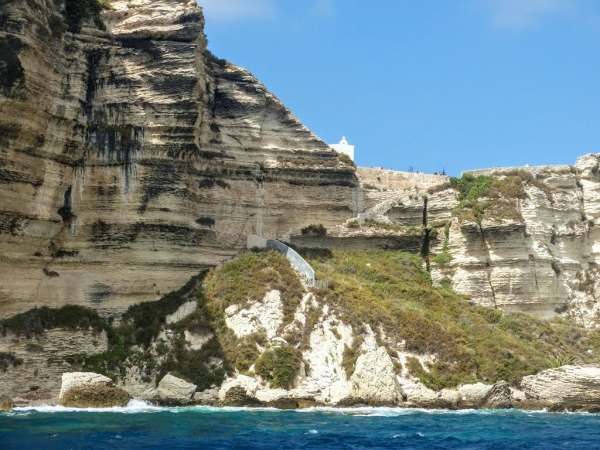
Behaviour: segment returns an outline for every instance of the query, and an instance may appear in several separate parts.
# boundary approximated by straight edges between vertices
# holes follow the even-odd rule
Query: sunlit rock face
[[[79,34],[60,34],[54,25],[63,6],[59,0],[0,0],[0,318],[42,305],[57,306],[71,302],[94,307],[104,314],[114,314],[141,300],[152,300],[180,286],[193,275],[238,253],[245,245],[247,233],[276,238],[291,228],[316,223],[334,225],[355,215],[360,191],[353,168],[347,167],[249,72],[207,53],[202,11],[194,1],[164,0],[110,1],[112,9],[102,12],[106,33],[89,22]]]
[[[454,289],[469,296],[477,303],[512,311],[523,311],[546,317],[562,314],[592,327],[600,323],[598,275],[600,231],[596,225],[599,220],[600,181],[597,174],[600,155],[587,155],[578,159],[573,168],[548,169],[535,175],[542,183],[543,190],[535,186],[526,186],[527,198],[518,200],[516,206],[523,219],[517,220],[484,220],[480,223],[466,221],[453,217],[445,246],[453,259],[445,264],[432,264],[432,277],[435,283],[450,282]],[[493,175],[502,176],[502,169]],[[440,245],[433,252],[441,251]]]

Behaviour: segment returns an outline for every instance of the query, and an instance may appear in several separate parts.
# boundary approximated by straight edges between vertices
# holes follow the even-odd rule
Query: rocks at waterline
[[[156,400],[159,404],[176,406],[181,405],[186,405],[192,403],[194,394],[196,392],[197,386],[173,375],[167,373],[161,380],[158,386]]]
[[[591,365],[578,366],[566,365],[558,368],[545,370],[535,375],[527,376],[522,379],[521,386],[526,398],[523,402],[523,407],[529,409],[539,409],[546,408],[550,411],[577,411],[600,412],[600,367]]]
[[[66,407],[89,408],[122,407],[127,405],[131,398],[130,394],[115,385],[111,379],[102,375],[90,372],[70,372],[62,374],[62,384],[59,399],[59,404]]]
[[[13,409],[15,405],[11,398],[5,395],[0,395],[0,411],[9,411]]]

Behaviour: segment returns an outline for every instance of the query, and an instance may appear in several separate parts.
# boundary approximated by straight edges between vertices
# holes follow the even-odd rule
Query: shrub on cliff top
[[[302,228],[301,231],[302,235],[311,235],[324,236],[328,233],[326,227],[321,224],[311,224],[306,227]]]
[[[343,164],[347,166],[354,167],[356,167],[356,164],[347,154],[343,153],[339,153],[338,156],[338,160]]]

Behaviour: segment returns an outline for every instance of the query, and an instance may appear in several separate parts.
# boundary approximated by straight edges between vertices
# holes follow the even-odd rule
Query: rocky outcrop
[[[479,223],[454,217],[450,226],[447,239],[443,244],[450,258],[442,263],[432,265],[432,277],[437,284],[448,280],[456,291],[469,295],[473,301],[483,305],[497,307],[511,311],[524,311],[544,317],[551,317],[562,314],[588,326],[596,324],[600,318],[594,284],[598,255],[596,249],[600,234],[595,224],[599,217],[598,202],[598,179],[595,171],[600,155],[588,155],[578,159],[574,167],[562,166],[532,167],[490,170],[477,173],[502,179],[515,173],[526,181],[523,186],[525,195],[517,199],[499,199],[497,204],[512,211],[510,218],[499,216],[484,219]],[[434,254],[443,251],[440,247],[432,249]]]
[[[7,396],[3,395],[0,395],[0,411],[9,411],[13,409],[15,405],[11,398]]]
[[[110,378],[98,374],[87,372],[73,372],[62,374],[62,385],[59,398],[59,405],[70,407],[85,408],[119,407],[126,406],[131,398],[127,392],[116,386]]]
[[[355,370],[350,380],[352,384],[352,395],[354,398],[363,399],[366,404],[373,406],[389,406],[396,405],[403,400],[406,399],[406,395],[399,384],[392,361],[385,347],[378,347],[377,350],[360,355],[357,360]]]
[[[331,226],[356,214],[361,192],[352,167],[346,166],[249,72],[207,53],[202,11],[195,1],[165,0],[110,0],[111,9],[101,13],[107,31],[98,30],[90,20],[78,34],[63,33],[57,25],[64,2],[41,0],[0,1],[0,60],[8,62],[0,66],[0,205],[0,317],[8,317],[37,305],[60,306],[70,302],[94,307],[104,315],[116,315],[131,304],[154,299],[183,285],[190,277],[233,256],[245,246],[246,234],[275,238],[292,228],[317,223]]]
[[[456,390],[443,389],[440,391],[433,391],[420,384],[412,387],[407,396],[408,406],[417,407],[439,409],[505,409],[512,408],[512,394],[509,386],[504,380],[491,385],[486,385],[482,383],[462,385]]]
[[[191,403],[193,401],[194,393],[196,392],[197,386],[173,375],[167,373],[161,380],[157,389],[157,396],[160,403],[167,405],[183,405]]]
[[[74,365],[74,355],[81,354],[92,356],[107,351],[108,347],[108,340],[105,332],[95,332],[91,330],[71,330],[58,328],[46,331],[43,335],[27,337],[14,335],[10,332],[5,336],[0,336],[0,354],[10,354],[15,362],[4,372],[0,370],[0,385],[14,400],[18,406],[48,404],[57,404],[60,390],[62,373],[78,370]]]
[[[258,383],[254,378],[246,376],[240,375],[233,379],[226,381],[222,386],[219,392],[219,398],[225,406],[258,406],[263,403],[255,397],[258,389]]]
[[[272,290],[266,294],[262,301],[253,304],[247,308],[240,310],[238,305],[233,305],[225,310],[226,320],[227,326],[233,330],[237,337],[242,337],[260,331],[264,331],[269,339],[274,337],[283,319],[283,305],[280,292],[276,290]]]
[[[568,365],[553,369],[546,370],[536,375],[524,377],[521,386],[527,400],[523,402],[525,407],[534,408],[544,407],[551,411],[579,411],[600,412],[600,366],[574,366]]]

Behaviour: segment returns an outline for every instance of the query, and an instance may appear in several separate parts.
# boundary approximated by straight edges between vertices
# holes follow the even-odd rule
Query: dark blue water
[[[587,450],[600,448],[600,415],[534,413],[518,411],[486,411],[438,412],[378,408],[336,410],[324,409],[297,411],[197,408],[177,408],[165,409],[138,406],[99,412],[66,410],[59,408],[42,408],[38,410],[20,410],[0,414],[0,449],[162,449],[321,449],[526,449],[552,449]]]

